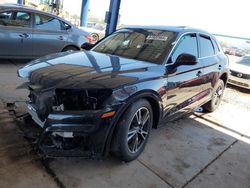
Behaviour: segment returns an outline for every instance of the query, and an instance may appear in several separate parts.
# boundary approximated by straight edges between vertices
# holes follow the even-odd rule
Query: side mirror
[[[81,49],[87,50],[87,51],[91,49],[94,45],[95,44],[88,43],[84,43],[81,45]]]
[[[181,53],[183,54],[180,54],[177,58],[175,63],[178,65],[193,65],[197,64],[198,61],[196,56],[189,54],[185,53]]]

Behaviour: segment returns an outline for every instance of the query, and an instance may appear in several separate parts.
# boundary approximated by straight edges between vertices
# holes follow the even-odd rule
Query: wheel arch
[[[153,112],[153,128],[157,128],[159,122],[162,117],[163,110],[162,101],[157,92],[156,92],[152,90],[142,90],[144,91],[140,91],[130,96],[125,102],[125,106],[120,111],[118,116],[114,122],[112,127],[106,140],[105,150],[104,151],[104,155],[107,155],[110,149],[111,145],[117,125],[125,111],[137,100],[142,99],[146,99],[150,104],[152,108]]]
[[[162,116],[162,109],[163,109],[162,105],[162,101],[160,97],[157,92],[156,92],[152,90],[143,90],[134,94],[128,98],[126,102],[129,105],[126,108],[126,109],[132,105],[134,101],[145,98],[150,104],[152,108],[153,112],[153,128],[157,128],[158,123]]]
[[[228,79],[228,74],[227,73],[223,73],[220,77],[220,78],[224,83],[225,87],[226,86]]]
[[[64,46],[62,50],[60,51],[63,52],[66,48],[70,47],[73,47],[79,50],[80,50],[80,47],[76,45],[72,44],[70,44],[65,46]]]

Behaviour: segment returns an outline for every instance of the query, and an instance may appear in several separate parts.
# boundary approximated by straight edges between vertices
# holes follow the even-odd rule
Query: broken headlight
[[[85,90],[65,89],[57,89],[56,92],[56,100],[55,98],[56,104],[51,108],[55,111],[59,111],[70,110],[74,111],[81,110],[96,110],[101,108],[102,106],[102,102],[103,102],[112,94],[112,90],[107,89],[91,90]]]

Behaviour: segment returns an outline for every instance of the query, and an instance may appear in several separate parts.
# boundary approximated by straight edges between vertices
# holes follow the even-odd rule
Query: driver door
[[[199,98],[202,93],[203,79],[202,75],[203,69],[203,65],[198,59],[198,45],[197,36],[194,32],[193,34],[187,34],[181,37],[179,40],[170,56],[170,57],[166,66],[167,80],[168,78],[167,85],[168,92],[166,101],[164,103],[164,108],[165,116],[170,116],[174,117],[179,116],[193,109],[193,104],[197,102]],[[179,64],[175,63],[179,55],[184,53],[193,55],[197,57],[197,63],[188,65],[189,64]]]

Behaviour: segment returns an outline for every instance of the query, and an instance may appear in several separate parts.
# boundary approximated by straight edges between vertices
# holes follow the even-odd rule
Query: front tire
[[[113,154],[117,157],[123,161],[128,162],[133,160],[137,158],[141,154],[144,149],[146,144],[152,127],[153,121],[153,115],[152,108],[149,102],[145,99],[140,99],[131,105],[126,111],[121,118],[117,126],[111,148]]]
[[[215,86],[213,91],[213,95],[211,100],[202,106],[203,107],[205,111],[210,112],[212,112],[216,110],[220,104],[220,103],[222,99],[225,88],[225,84],[224,84],[223,80],[220,79]]]

